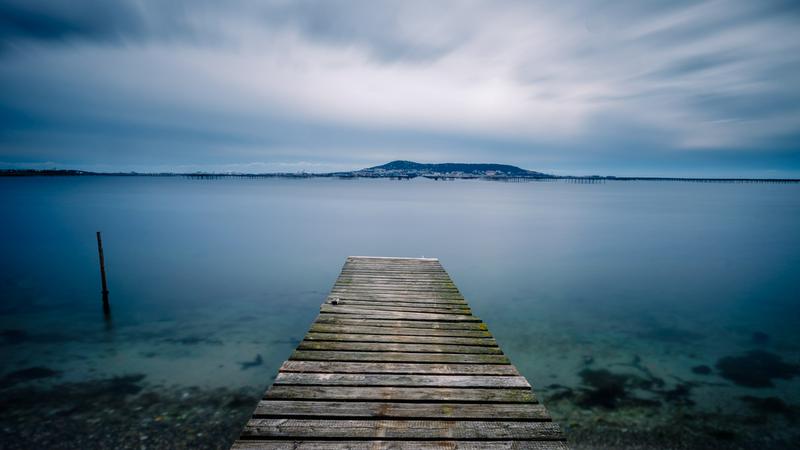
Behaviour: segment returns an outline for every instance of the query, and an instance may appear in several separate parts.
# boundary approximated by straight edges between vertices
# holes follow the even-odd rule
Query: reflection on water
[[[43,447],[222,448],[234,437],[279,366],[303,336],[347,255],[437,256],[473,306],[579,448],[623,448],[637,442],[650,447],[699,448],[786,448],[794,438],[800,403],[800,314],[800,188],[792,185],[762,185],[613,182],[601,184],[456,182],[364,180],[197,180],[97,177],[0,179],[0,205],[4,212],[0,267],[0,354],[4,363],[0,377],[0,440],[9,448],[29,448],[35,434]],[[102,230],[113,320],[103,318],[94,231]],[[47,428],[35,418],[47,416]]]

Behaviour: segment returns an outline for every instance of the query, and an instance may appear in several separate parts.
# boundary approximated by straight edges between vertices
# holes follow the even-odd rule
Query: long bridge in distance
[[[503,352],[482,321],[476,316],[437,259],[349,257],[312,327],[288,360],[284,362],[272,386],[268,389],[231,449],[366,450],[380,449],[419,450],[467,449],[471,450],[504,449],[568,450],[565,438],[525,379]]]

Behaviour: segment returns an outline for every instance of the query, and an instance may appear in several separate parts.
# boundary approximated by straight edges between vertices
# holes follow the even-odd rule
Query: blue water
[[[208,180],[138,177],[35,178],[0,178],[0,252],[2,390],[37,389],[138,374],[138,392],[240,390],[254,401],[304,334],[348,255],[436,256],[559,421],[574,435],[576,446],[597,430],[640,430],[659,425],[681,427],[677,413],[740,422],[707,433],[726,442],[745,442],[752,430],[785,428],[800,404],[800,376],[795,373],[800,357],[800,185],[706,184],[667,182],[608,182],[600,184],[304,179]],[[107,321],[102,314],[95,233],[103,232],[112,314]],[[755,383],[725,372],[718,364],[725,357],[743,357],[752,351],[762,352],[736,362],[765,366]],[[253,404],[230,406],[241,414],[227,419],[234,433]],[[52,370],[40,376],[8,378],[10,373],[32,367]],[[621,375],[622,394],[596,377]],[[759,399],[778,397],[787,409],[763,407]],[[219,445],[199,435],[194,444]],[[705,365],[711,373],[692,371]]]

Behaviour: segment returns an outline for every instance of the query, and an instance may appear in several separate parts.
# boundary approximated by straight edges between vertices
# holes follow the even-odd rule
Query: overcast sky
[[[358,168],[400,159],[428,162],[499,162],[560,174],[666,175],[800,177],[800,2],[759,0],[690,2],[666,1],[344,1],[0,0],[0,167],[71,168],[106,171],[326,171]]]

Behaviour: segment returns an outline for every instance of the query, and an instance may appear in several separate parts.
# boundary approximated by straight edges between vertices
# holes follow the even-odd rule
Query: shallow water
[[[527,377],[578,448],[631,448],[638,443],[661,448],[749,448],[785,448],[799,439],[793,425],[800,415],[800,186],[655,182],[608,182],[604,184],[400,181],[311,179],[205,180],[136,177],[0,178],[2,217],[0,276],[1,436],[6,448],[24,448],[34,434],[49,447],[223,447],[233,438],[281,363],[301,339],[348,255],[437,256],[514,362]],[[102,229],[113,316],[103,320],[94,231]],[[32,418],[49,416],[47,430]],[[80,442],[76,430],[90,430]]]

